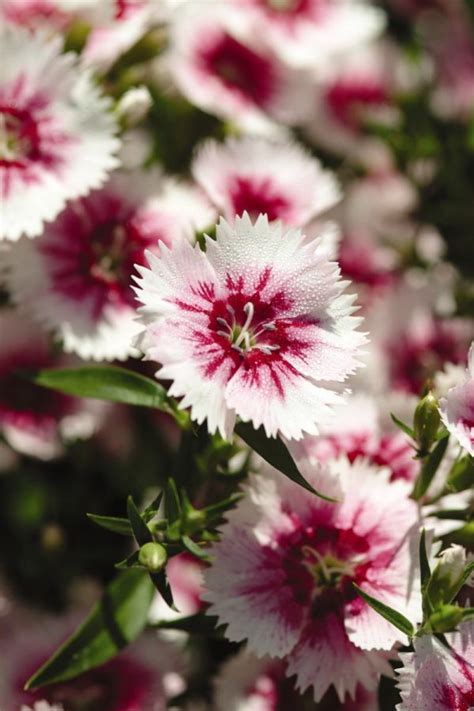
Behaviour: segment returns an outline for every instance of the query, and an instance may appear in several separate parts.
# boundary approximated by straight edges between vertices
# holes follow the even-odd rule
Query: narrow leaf
[[[184,546],[188,551],[190,553],[196,557],[204,561],[208,561],[209,557],[203,548],[193,541],[192,539],[185,535],[181,539]]]
[[[364,592],[360,587],[353,583],[354,587],[360,596],[366,601],[368,605],[398,629],[411,638],[414,634],[414,628],[411,622],[402,614]]]
[[[117,366],[83,366],[85,367],[41,370],[33,374],[32,378],[35,383],[73,396],[99,399],[162,410],[176,416],[177,412],[177,407],[173,400],[167,396],[166,390],[157,382],[132,371]]]
[[[452,593],[450,599],[446,602],[452,602],[456,597],[462,588],[467,582],[468,580],[474,572],[474,561],[471,561],[466,565],[462,575],[457,585],[453,588]]]
[[[151,520],[157,513],[161,505],[162,499],[163,501],[164,491],[162,490],[157,496],[146,508],[143,513],[144,520],[147,522]]]
[[[115,568],[120,570],[124,570],[132,568],[139,568],[143,570],[144,566],[139,563],[139,552],[140,551],[136,550],[125,559],[115,564]]]
[[[419,548],[419,554],[420,564],[421,576],[422,590],[426,587],[431,574],[431,572],[426,549],[426,533],[424,528],[421,533]]]
[[[210,615],[195,614],[193,615],[172,620],[164,620],[160,621],[155,625],[160,629],[172,629],[184,631],[190,634],[194,634],[208,636],[222,636],[222,634],[216,629],[218,625],[218,618]]]
[[[315,490],[305,479],[297,467],[286,446],[280,438],[268,438],[262,426],[257,431],[251,423],[247,423],[239,422],[235,429],[236,433],[256,452],[266,461],[283,474],[293,481],[301,486],[308,491],[327,501],[335,502],[335,499],[329,497]]]
[[[112,532],[127,536],[133,536],[133,532],[129,520],[125,518],[104,516],[87,513],[87,517],[93,522],[99,526]]]
[[[147,525],[142,518],[133,500],[133,496],[129,496],[127,500],[127,513],[135,538],[140,546],[153,541],[152,535]]]
[[[168,581],[165,571],[161,570],[159,573],[151,574],[150,577],[155,587],[161,595],[168,606],[173,609],[176,610],[173,597],[171,588]]]
[[[399,419],[392,413],[390,413],[391,418],[394,423],[401,430],[406,434],[412,439],[416,438],[415,437],[415,434],[412,428],[411,428]]]
[[[93,609],[88,617],[65,643],[56,652],[27,682],[25,689],[35,689],[49,684],[61,682],[71,679],[106,662],[113,657],[124,647],[137,638],[147,623],[149,608],[154,595],[154,589],[147,572],[132,570],[121,573],[108,587],[102,599]]]
[[[422,498],[427,491],[432,481],[445,454],[449,439],[449,437],[446,437],[439,441],[430,455],[426,459],[422,466],[420,473],[414,487],[413,497],[416,501]]]

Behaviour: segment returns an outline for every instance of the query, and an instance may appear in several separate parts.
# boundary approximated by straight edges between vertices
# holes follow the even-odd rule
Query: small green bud
[[[161,544],[153,542],[148,542],[140,548],[138,557],[139,563],[148,569],[152,573],[157,573],[163,568],[167,560],[167,551]]]
[[[415,438],[419,446],[419,453],[424,457],[429,451],[431,446],[435,440],[441,419],[438,407],[438,401],[430,391],[419,403],[415,411],[413,423]]]
[[[439,633],[454,631],[459,623],[463,620],[464,609],[456,605],[444,605],[428,618],[427,626],[432,632]]]
[[[434,609],[443,604],[450,603],[457,593],[462,582],[466,561],[466,553],[463,547],[458,545],[453,544],[441,553],[438,559],[438,562],[431,576],[427,586],[426,592],[431,604]]]

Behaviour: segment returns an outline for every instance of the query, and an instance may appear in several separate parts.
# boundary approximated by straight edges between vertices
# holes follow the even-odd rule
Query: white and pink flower
[[[442,419],[449,432],[452,434],[462,447],[472,456],[474,456],[474,343],[470,348],[468,356],[468,367],[463,381],[449,390],[445,398],[440,399],[440,411]]]
[[[264,35],[269,43],[275,47],[283,60],[291,64],[318,68],[323,64],[327,64],[338,54],[343,53],[374,39],[382,30],[385,24],[383,12],[367,3],[351,0],[232,0],[239,13],[241,22],[255,33]]]
[[[88,73],[78,71],[77,60],[73,54],[61,54],[62,38],[47,39],[45,35],[31,35],[26,31],[6,26],[1,33],[0,40],[2,51],[10,60],[0,64],[0,198],[2,202],[0,221],[0,239],[16,240],[23,234],[32,237],[41,233],[44,222],[53,220],[63,208],[67,200],[84,195],[104,182],[109,171],[118,164],[115,155],[120,145],[115,135],[116,123],[110,110],[111,104],[94,85]]]
[[[340,456],[345,456],[352,462],[361,457],[372,465],[387,467],[391,473],[391,480],[400,479],[413,482],[418,474],[419,465],[414,459],[414,450],[407,437],[390,422],[384,411],[382,416],[381,401],[369,395],[363,394],[355,394],[345,399],[344,404],[336,407],[334,419],[322,428],[319,436],[307,437],[292,447],[297,455],[309,458],[315,462],[325,463]],[[383,399],[383,403],[389,412],[387,400]]]
[[[91,436],[99,425],[101,420],[102,406],[93,406],[86,400],[81,401],[65,395],[47,390],[28,381],[27,375],[21,375],[21,371],[33,371],[44,368],[66,365],[65,360],[54,355],[50,341],[41,329],[22,314],[5,308],[0,314],[0,330],[2,337],[0,344],[0,431],[12,448],[21,453],[47,460],[61,454],[64,440]]]
[[[320,422],[330,414],[330,406],[342,397],[334,390],[359,365],[358,356],[366,337],[355,329],[361,319],[352,316],[354,297],[342,293],[346,284],[340,281],[337,265],[328,260],[326,251],[319,240],[307,242],[299,230],[283,230],[281,223],[269,224],[266,216],[260,216],[254,224],[245,213],[231,228],[223,219],[218,223],[216,241],[206,238],[206,252],[185,242],[161,249],[160,258],[148,254],[149,268],[138,267],[138,299],[143,305],[140,310],[145,329],[137,344],[147,359],[162,364],[155,376],[173,382],[168,393],[183,398],[179,406],[191,409],[191,417],[200,423],[207,419],[209,432],[218,430],[227,438],[232,432],[236,416],[258,427],[263,426],[268,436],[282,435],[298,440],[304,432],[316,434]]]
[[[435,636],[424,636],[415,640],[413,653],[401,655],[404,665],[398,672],[399,678],[398,686],[403,700],[397,707],[397,711],[469,711],[474,705],[474,621],[460,623],[458,631],[448,634],[447,639],[452,650],[448,650]]]
[[[157,253],[159,239],[170,245],[174,240],[192,238],[195,229],[204,228],[212,218],[212,212],[193,190],[174,183],[163,183],[159,173],[116,173],[105,187],[78,201],[72,201],[53,223],[48,225],[40,240],[21,239],[5,257],[9,270],[7,280],[14,299],[30,311],[35,318],[62,340],[65,352],[75,352],[83,358],[104,359],[124,359],[133,353],[132,341],[140,329],[135,319],[135,302],[130,283],[135,263],[144,263],[144,251],[147,247]]]
[[[402,481],[389,483],[390,471],[370,466],[359,460],[350,466],[346,460],[340,460],[326,469],[300,461],[301,472],[315,487],[337,498],[338,503],[327,503],[273,472],[254,476],[246,490],[246,496],[228,516],[220,541],[211,547],[213,562],[205,578],[206,592],[203,597],[211,603],[209,612],[227,626],[226,636],[232,641],[247,640],[250,652],[286,659],[288,676],[297,675],[297,688],[303,691],[312,686],[315,701],[319,701],[332,684],[341,700],[355,695],[358,684],[369,690],[376,688],[380,673],[391,673],[387,658],[394,644],[406,641],[404,636],[377,614],[357,595],[352,583],[413,619],[419,618],[420,597],[417,588],[416,560],[412,554],[418,515],[416,504],[407,498],[411,487]]]
[[[0,665],[0,703],[2,710],[19,711],[26,707],[33,707],[34,711],[53,711],[65,709],[103,709],[109,711],[166,711],[168,698],[183,692],[185,688],[184,672],[186,666],[184,656],[178,646],[153,634],[146,635],[111,660],[70,680],[56,683],[35,691],[25,691],[24,686],[29,677],[45,662],[62,642],[71,634],[77,621],[75,616],[56,617],[35,615],[28,611],[18,610],[8,629],[6,638],[0,633],[1,660]]]
[[[286,677],[284,662],[267,657],[259,658],[244,649],[222,666],[214,683],[215,690],[214,701],[216,711],[278,711],[278,709],[291,709],[295,711],[304,711],[308,703],[294,688],[293,682]],[[362,687],[358,687],[354,699],[349,698],[341,703],[332,688],[318,705],[318,711],[379,711],[376,691],[368,691]]]
[[[263,41],[262,34],[243,30],[234,8],[227,3],[212,2],[204,4],[184,3],[176,12],[170,27],[170,44],[164,64],[176,85],[186,98],[199,107],[252,131],[265,131],[275,128],[273,120],[292,125],[306,116],[309,106],[306,75],[301,72],[288,68]]]
[[[245,211],[254,219],[260,214],[267,214],[269,221],[280,219],[288,225],[303,226],[316,215],[332,207],[341,198],[337,182],[332,173],[323,169],[320,163],[298,144],[287,140],[269,140],[257,137],[244,136],[240,138],[229,138],[224,145],[210,139],[200,147],[192,165],[192,172],[196,182],[200,185],[223,216],[230,221]]]

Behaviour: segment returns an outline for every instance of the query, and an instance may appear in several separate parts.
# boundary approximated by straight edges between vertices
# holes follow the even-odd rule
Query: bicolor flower
[[[243,649],[222,666],[214,682],[214,703],[216,711],[276,711],[290,708],[294,711],[304,711],[308,701],[295,690],[293,682],[285,676],[285,662],[267,657],[259,658]],[[368,691],[358,686],[354,700],[348,698],[342,703],[331,689],[318,705],[318,711],[379,711],[376,691]]]
[[[138,267],[137,290],[144,330],[137,344],[147,359],[162,364],[155,376],[172,382],[168,394],[183,398],[179,406],[191,409],[191,417],[201,424],[206,419],[210,433],[218,430],[227,438],[232,432],[236,416],[258,427],[263,426],[268,436],[282,435],[298,440],[304,432],[316,433],[320,422],[330,414],[330,406],[342,397],[334,391],[359,364],[358,355],[366,337],[355,329],[361,319],[352,316],[354,297],[342,293],[346,284],[340,281],[338,266],[328,260],[326,251],[319,240],[307,242],[299,230],[283,230],[281,223],[269,224],[266,216],[260,216],[254,224],[245,213],[231,228],[223,219],[218,223],[216,240],[206,239],[206,253],[184,242],[161,250],[159,259],[151,253],[147,256],[150,268]]]
[[[424,636],[414,640],[414,653],[402,654],[403,667],[397,671],[399,677],[398,686],[403,701],[397,706],[397,711],[469,711],[474,705],[474,622],[467,621],[460,624],[458,631],[446,635],[451,649],[447,649],[435,636]]]
[[[185,664],[184,657],[176,645],[155,635],[146,635],[108,662],[67,681],[55,683],[38,690],[24,691],[25,682],[49,657],[74,628],[75,619],[70,616],[62,618],[42,617],[18,611],[19,618],[11,621],[11,637],[0,641],[2,648],[2,671],[0,687],[0,708],[11,711],[19,711],[32,706],[35,711],[52,711],[74,709],[85,711],[105,710],[110,711],[166,711],[168,698],[183,692],[185,688],[184,674]],[[8,652],[2,647],[8,644]]]
[[[355,394],[345,399],[345,402],[336,408],[334,419],[322,428],[319,436],[307,437],[293,447],[297,456],[302,454],[316,462],[325,463],[342,455],[347,457],[352,462],[361,457],[373,465],[388,467],[391,473],[391,480],[402,479],[413,482],[418,474],[419,466],[414,459],[414,450],[406,436],[382,415],[381,403],[388,409],[387,399],[379,400],[369,395]]]
[[[263,138],[245,136],[240,138],[230,138],[223,144],[208,139],[200,148],[192,164],[193,176],[223,216],[230,221],[245,211],[255,219],[260,213],[267,214],[269,221],[280,219],[288,225],[303,226],[314,216],[332,207],[341,197],[336,179],[329,171],[323,170],[322,165],[298,144],[287,140],[267,140]]]
[[[5,258],[10,270],[7,278],[14,299],[30,311],[35,318],[62,340],[65,352],[75,352],[83,358],[104,359],[124,359],[133,352],[132,341],[140,329],[135,320],[134,296],[130,284],[134,264],[143,262],[145,248],[152,249],[156,254],[158,240],[171,244],[173,240],[190,238],[196,229],[205,227],[212,218],[212,212],[194,190],[172,183],[162,184],[160,174],[116,173],[105,187],[78,201],[73,201],[45,231],[40,240],[22,239],[13,246]]]
[[[41,329],[22,314],[5,308],[0,314],[0,331],[2,335],[0,343],[0,431],[12,448],[19,452],[46,460],[61,454],[63,439],[88,437],[93,434],[101,420],[102,406],[84,400],[80,401],[68,396],[50,391],[31,383],[21,372],[65,365],[64,359],[53,355],[50,341]]]
[[[384,28],[384,14],[367,3],[351,0],[233,0],[241,16],[241,21],[255,32],[264,34],[269,42],[275,47],[283,60],[291,64],[314,67],[318,67],[331,62],[335,55],[346,52],[374,39]]]
[[[445,398],[440,399],[440,411],[443,422],[448,430],[464,449],[472,456],[474,456],[474,344],[472,344],[469,351],[468,358],[468,367],[464,379],[460,383],[449,390]]]
[[[373,467],[359,460],[351,466],[346,460],[339,460],[326,469],[300,461],[300,467],[307,480],[320,490],[337,498],[338,503],[325,502],[272,471],[252,477],[244,496],[221,529],[221,540],[213,545],[210,552],[213,562],[205,577],[206,592],[202,597],[210,603],[209,614],[217,616],[220,624],[227,624],[226,637],[235,642],[247,640],[249,649],[258,656],[268,655],[286,660],[288,676],[295,675],[300,692],[312,687],[315,701],[319,701],[332,684],[342,702],[348,695],[354,697],[358,684],[370,691],[376,687],[380,673],[390,673],[387,658],[394,644],[406,638],[370,608],[357,594],[353,586],[354,582],[367,592],[415,620],[419,614],[420,599],[415,560],[411,552],[417,536],[412,534],[418,528],[416,504],[408,498],[410,486],[400,480],[389,484],[390,471]]]
[[[17,240],[23,233],[32,238],[42,232],[44,222],[53,220],[64,207],[67,200],[84,195],[104,182],[109,171],[118,164],[115,154],[119,147],[115,120],[110,110],[111,104],[94,85],[89,75],[78,70],[77,59],[73,53],[61,54],[62,40],[58,37],[49,39],[43,34],[31,35],[26,31],[6,26],[1,33],[0,42],[3,52],[10,60],[0,64],[0,198],[3,206],[0,215],[0,239]]]
[[[204,4],[184,3],[174,14],[170,27],[170,44],[165,59],[165,65],[174,82],[186,98],[202,109],[251,130],[265,131],[274,126],[273,121],[279,121],[290,125],[301,120],[307,113],[309,106],[309,95],[307,89],[307,76],[286,66],[262,40],[262,34],[242,30],[238,12],[228,3],[211,2]]]

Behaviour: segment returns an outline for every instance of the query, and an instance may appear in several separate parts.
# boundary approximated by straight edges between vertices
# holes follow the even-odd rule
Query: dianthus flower
[[[139,267],[137,295],[143,306],[140,310],[145,328],[137,344],[147,359],[161,363],[156,377],[173,381],[168,394],[183,398],[179,406],[191,409],[191,417],[201,424],[206,418],[210,433],[219,430],[226,438],[232,432],[236,416],[258,427],[263,426],[269,437],[280,433],[289,438],[299,439],[303,432],[316,433],[318,423],[328,415],[329,406],[341,398],[333,389],[357,368],[360,348],[366,337],[355,329],[361,320],[352,315],[354,297],[342,294],[345,283],[340,281],[338,266],[329,261],[319,239],[307,242],[299,230],[283,231],[281,223],[269,224],[266,216],[260,216],[254,225],[245,213],[231,228],[222,218],[217,227],[216,241],[206,238],[206,253],[186,243],[161,248],[160,257],[148,254],[149,268]]]
[[[169,244],[175,239],[192,237],[194,227],[204,228],[212,218],[212,212],[194,191],[174,184],[162,185],[159,175],[142,173],[118,173],[101,189],[78,201],[72,201],[53,223],[49,224],[39,240],[20,239],[4,257],[9,268],[8,282],[14,299],[28,309],[36,319],[61,338],[65,352],[75,352],[83,358],[104,359],[123,359],[133,353],[132,340],[140,330],[135,320],[135,304],[130,282],[135,263],[144,263],[144,248],[157,251],[158,239]]]
[[[288,225],[302,226],[317,214],[331,208],[340,198],[340,193],[335,177],[328,171],[323,170],[321,164],[299,145],[287,140],[268,140],[257,137],[244,136],[240,138],[230,138],[223,145],[209,139],[201,146],[192,164],[192,172],[195,179],[227,220],[233,220],[235,215],[240,215],[245,211],[255,218],[261,213],[266,214],[270,221],[280,219]]]
[[[58,38],[47,39],[46,34],[31,35],[26,31],[6,26],[0,34],[0,44],[7,61],[0,63],[0,198],[2,205],[0,216],[0,239],[16,240],[23,234],[32,237],[41,233],[44,222],[54,219],[69,199],[84,195],[104,182],[107,174],[118,162],[114,155],[120,146],[115,134],[117,125],[110,111],[111,104],[94,85],[88,73],[78,71],[76,57],[73,53],[61,54],[62,40]]]
[[[288,676],[296,675],[298,688],[303,691],[312,686],[315,701],[320,700],[332,684],[342,702],[347,695],[354,697],[358,684],[369,690],[376,688],[379,673],[390,673],[387,658],[393,644],[407,639],[370,608],[358,595],[353,586],[354,581],[366,592],[413,619],[419,615],[420,598],[416,585],[417,576],[411,551],[418,517],[416,504],[408,498],[410,487],[403,481],[389,482],[390,473],[359,460],[351,466],[342,459],[325,469],[300,462],[301,469],[309,482],[338,499],[338,503],[327,503],[273,472],[253,476],[245,491],[246,495],[229,515],[221,531],[221,540],[212,546],[210,553],[213,562],[205,577],[206,594],[202,597],[210,602],[209,613],[227,626],[226,637],[232,641],[247,640],[250,651],[258,655],[285,658]]]
[[[465,377],[460,383],[449,390],[445,398],[440,399],[440,409],[442,420],[449,431],[455,438],[463,448],[467,450],[470,455],[474,457],[474,343],[470,348],[468,358],[468,366]]]
[[[46,460],[62,454],[62,439],[90,436],[100,422],[102,405],[91,407],[91,402],[86,400],[81,401],[62,394],[49,391],[29,381],[21,372],[70,364],[53,353],[50,341],[41,329],[22,314],[5,308],[0,314],[0,332],[2,336],[0,343],[0,432],[8,443],[19,452]]]
[[[405,665],[397,671],[402,702],[397,706],[397,711],[469,711],[474,705],[474,621],[460,623],[458,631],[446,635],[451,651],[433,636],[424,636],[414,641],[414,653],[400,655]]]

